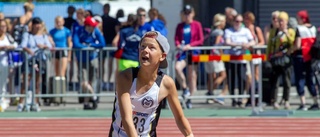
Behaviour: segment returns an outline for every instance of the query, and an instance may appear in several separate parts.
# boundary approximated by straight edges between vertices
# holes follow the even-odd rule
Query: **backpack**
[[[316,41],[313,46],[312,46],[309,54],[311,55],[312,59],[317,60],[319,60],[320,58],[320,38],[319,29],[318,27],[318,32],[316,34]]]
[[[13,28],[13,38],[18,44],[19,45],[20,45],[22,40],[22,36],[24,33],[29,31],[28,26],[29,23],[31,22],[32,18],[25,23],[26,24],[22,24],[21,25],[20,20],[18,17],[18,22]]]

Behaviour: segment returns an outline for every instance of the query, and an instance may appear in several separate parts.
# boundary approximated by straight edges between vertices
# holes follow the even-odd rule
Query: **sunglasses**
[[[139,17],[146,17],[146,14],[138,14]]]
[[[272,18],[273,22],[274,21],[278,19],[275,17]]]
[[[241,23],[243,21],[236,20],[235,22],[237,23]]]

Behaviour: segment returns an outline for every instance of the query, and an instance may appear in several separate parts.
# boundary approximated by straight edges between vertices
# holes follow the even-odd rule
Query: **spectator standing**
[[[119,44],[120,36],[120,32],[124,29],[133,27],[137,25],[137,16],[133,14],[129,14],[127,18],[127,22],[122,23],[121,28],[120,26],[120,30],[117,34],[112,43],[113,46],[117,46],[118,48],[118,50],[113,55],[116,59],[117,60],[116,63],[116,76],[120,70],[119,67],[119,60],[121,57],[121,55],[115,55],[118,54],[117,52],[121,51],[121,46]]]
[[[148,11],[149,19],[150,17],[150,21],[149,23],[153,26],[155,30],[160,32],[160,33],[166,37],[168,33],[168,31],[166,27],[166,21],[163,15],[159,13],[159,12],[156,8],[152,8]]]
[[[264,31],[264,35],[266,43],[267,42],[269,42],[270,31],[272,31],[272,29],[277,29],[279,27],[279,23],[278,19],[280,11],[274,11],[273,13],[272,11],[271,18],[271,24],[266,26],[265,25]]]
[[[35,92],[36,94],[40,94],[40,86],[41,74],[45,73],[45,67],[41,67],[41,65],[44,66],[44,64],[40,64],[43,59],[43,49],[47,49],[52,47],[52,46],[49,40],[48,35],[44,34],[43,23],[43,21],[38,17],[36,17],[32,19],[32,27],[30,32],[31,33],[27,32],[23,34],[23,38],[21,43],[20,46],[25,52],[29,54],[28,57],[28,63],[24,62],[23,66],[22,64],[22,69],[24,69],[26,64],[29,70],[24,70],[23,80],[27,76],[27,81],[24,81],[23,82],[22,85],[26,82],[30,85],[32,76],[32,70],[35,69],[36,71],[35,78]],[[31,106],[31,110],[36,111],[41,111],[39,98],[36,98],[34,105],[35,106]],[[24,104],[24,98],[22,97],[21,96],[18,107],[18,112],[19,112],[23,111],[24,107],[23,102]],[[21,86],[21,94],[25,94],[25,86],[23,86]],[[33,58],[37,59],[36,64],[31,64],[34,62],[30,62],[32,58]]]
[[[209,62],[205,63],[205,70],[208,74],[208,86],[207,84],[208,91],[205,95],[214,95],[213,90],[215,90],[226,78],[226,70],[223,61],[211,61],[213,62]],[[213,29],[210,34],[210,45],[213,46],[223,46],[224,42],[224,31],[223,31],[226,24],[226,16],[222,14],[219,13],[214,16],[213,21]],[[220,55],[224,53],[220,50],[215,49],[210,51],[210,54],[216,55]],[[224,104],[224,99],[222,98],[214,99],[214,101],[215,101],[220,104]],[[221,97],[227,94],[228,93],[222,92],[220,95]],[[212,103],[213,100],[206,100],[209,102],[207,103]],[[227,90],[222,90],[225,91]]]
[[[294,72],[295,76],[295,83],[298,94],[300,97],[300,101],[301,103],[298,109],[299,110],[319,110],[318,99],[318,95],[315,86],[315,81],[313,80],[315,72],[311,66],[312,66],[310,53],[311,47],[315,44],[317,31],[316,27],[312,25],[310,21],[308,12],[306,10],[302,10],[297,13],[297,20],[299,25],[297,26],[296,33],[296,40],[293,55]],[[308,109],[306,106],[306,101],[304,93],[304,89],[306,83],[307,86],[309,91],[312,96],[314,104],[309,107]]]
[[[140,40],[144,33],[143,32],[144,30],[140,28],[141,25],[138,20],[138,17],[135,17],[132,26],[125,28],[120,30],[119,36],[119,40],[118,51],[117,51],[115,56],[118,56],[118,67],[119,71],[122,71],[129,68],[133,67],[137,67],[139,66],[138,53],[139,55],[138,49]],[[118,54],[121,49],[123,51],[121,55],[118,55]]]
[[[243,19],[242,15],[236,15],[234,19],[233,26],[234,27],[228,28],[225,31],[225,39],[226,45],[233,47],[229,50],[229,55],[240,55],[247,54],[248,49],[253,46],[254,46],[255,43],[252,35],[249,29],[242,27]],[[228,81],[230,94],[233,95],[236,93],[234,92],[236,83],[237,82],[238,87],[240,95],[244,93],[245,86],[247,77],[246,76],[247,71],[247,66],[248,62],[244,60],[240,60],[242,61],[230,61],[229,66],[228,76],[229,82]],[[237,106],[243,107],[242,104],[243,99],[242,101],[240,98],[237,102],[235,99],[232,99],[232,106]]]
[[[85,10],[85,15],[84,13],[85,17],[91,16],[89,17],[93,17],[93,12],[90,10]]]
[[[17,44],[14,40],[12,36],[8,33],[7,32],[8,25],[4,19],[1,19],[0,22],[0,76],[2,77],[0,80],[0,91],[1,95],[5,95],[7,91],[7,83],[9,71],[9,64],[8,60],[7,50],[11,50],[17,48]],[[0,102],[2,102],[6,99],[3,97],[1,99],[0,97]],[[1,108],[4,109],[6,108]]]
[[[34,5],[32,3],[26,2],[23,7],[24,8],[25,14],[18,18],[14,20],[13,25],[13,30],[12,35],[17,43],[20,44],[21,44],[22,38],[23,33],[28,32],[31,25],[31,23],[30,25],[33,15]]]
[[[244,13],[244,23],[245,27],[249,29],[253,37],[255,42],[255,46],[263,46],[265,43],[263,33],[260,27],[255,25],[255,15],[251,12],[249,11]],[[252,75],[251,73],[247,74],[247,79],[246,86],[245,90],[251,95],[251,84],[255,84],[256,90],[255,88],[255,92],[259,92],[257,91],[258,87],[258,83],[260,74],[259,73],[259,64],[263,63],[262,62],[261,59],[254,59],[253,58],[252,63],[254,66],[254,75],[255,83],[251,83],[252,81]],[[251,53],[257,54],[261,54],[261,50],[255,49],[251,49]],[[246,102],[248,103],[247,105],[251,104],[251,100],[250,99]],[[247,69],[250,69],[251,71],[251,67],[249,63],[247,67]]]
[[[179,23],[176,28],[175,37],[175,44],[177,49],[182,50],[182,52],[178,53],[177,56],[177,61],[175,65],[175,69],[177,77],[179,84],[182,88],[183,92],[182,96],[184,97],[192,95],[196,92],[197,80],[197,63],[193,63],[192,60],[192,55],[196,55],[200,54],[200,50],[196,50],[188,51],[191,47],[201,46],[202,45],[204,40],[202,27],[201,23],[195,20],[194,21],[195,12],[193,8],[189,5],[185,5],[182,10],[183,14],[183,22]],[[190,86],[187,86],[187,82],[183,70],[186,66],[187,68],[187,74],[189,84],[188,85]],[[187,100],[186,104],[188,108],[192,108],[191,99]]]
[[[103,34],[103,29],[102,24],[103,26],[103,21],[101,17],[102,16],[97,15],[96,14],[93,18],[99,23],[98,26],[97,26],[101,33]]]
[[[285,109],[290,109],[289,97],[290,93],[291,83],[291,72],[292,62],[289,60],[285,60],[280,63],[276,64],[274,60],[278,60],[285,57],[290,55],[290,51],[294,45],[295,36],[295,32],[292,28],[288,28],[288,21],[289,17],[287,13],[283,11],[281,11],[278,16],[279,26],[277,29],[271,29],[270,31],[269,40],[267,48],[267,55],[269,59],[272,64],[272,75],[270,76],[271,86],[271,91],[272,97],[271,101],[273,104],[274,109],[279,109],[279,105],[277,101],[277,94],[278,96],[277,90],[279,82],[278,81],[279,77],[282,76],[283,86],[283,94],[282,99],[280,102],[284,101]]]
[[[97,48],[102,48],[105,46],[105,42],[103,37],[101,33],[96,26],[98,25],[98,22],[97,22],[90,16],[85,19],[84,23],[85,27],[81,27],[81,28],[77,30],[73,36],[73,47],[77,49],[84,49],[83,51],[76,51],[76,55],[78,62],[78,67],[82,73],[82,81],[81,85],[84,93],[88,92],[93,95],[93,104],[94,105],[90,106],[89,101],[90,101],[90,97],[85,97],[84,102],[84,109],[87,110],[96,109],[97,107],[97,97],[95,96],[95,92],[93,88],[93,80],[95,80],[97,76],[99,62],[98,64],[98,55],[96,51],[85,50],[84,47],[85,48],[90,48],[88,47]]]
[[[73,36],[77,30],[82,29],[83,29],[84,25],[85,17],[84,15],[85,13],[84,9],[80,8],[76,10],[76,22],[73,23],[71,28],[71,32],[72,38]],[[74,54],[76,53],[72,52],[71,53],[71,61],[69,62],[70,64],[69,75],[69,79],[70,83],[69,84],[69,88],[71,88],[71,90],[75,90],[79,88],[80,84],[79,83],[75,83],[71,82],[74,80],[72,80],[74,75],[75,75],[75,73],[74,71],[77,66],[78,62],[74,57],[75,56]],[[74,86],[76,86],[76,89],[74,89]]]
[[[122,23],[124,21],[121,21],[125,16],[124,10],[122,9],[118,9],[117,13],[116,14],[116,19],[120,22]]]
[[[85,10],[81,8],[79,8],[78,10],[77,8],[76,15],[76,22],[73,23],[71,28],[71,32],[73,35],[75,31],[76,32],[79,28],[80,29],[84,27],[85,15]]]
[[[137,16],[138,28],[140,32],[141,30],[142,34],[144,34],[149,31],[153,31],[155,30],[153,26],[146,22],[146,20],[147,14],[145,9],[140,7],[137,10]]]
[[[72,44],[71,33],[69,29],[65,27],[64,26],[64,20],[61,16],[57,16],[55,19],[55,28],[51,29],[49,33],[52,38],[54,42],[54,43],[53,47],[57,49],[66,48],[72,48]],[[55,53],[54,58],[55,56],[55,75],[61,77],[65,77],[68,63],[71,59],[71,50],[56,50]]]
[[[116,19],[112,17],[109,14],[111,8],[109,3],[108,5],[108,3],[103,6],[103,11],[102,20],[103,24],[102,26],[103,30],[103,34],[106,44],[105,46],[110,47],[111,47],[113,39],[114,39],[116,35],[119,30],[118,26],[120,26],[120,22]],[[103,51],[102,55],[103,57],[102,65],[104,66],[104,61],[108,56],[108,66],[107,79],[107,83],[105,82],[103,82],[103,89],[107,89],[112,90],[114,86],[113,85],[111,82],[111,78],[113,71],[113,58],[111,55],[112,52],[108,51]],[[103,70],[102,74],[104,77],[105,73],[105,69],[101,69]]]
[[[65,19],[64,17],[65,22],[64,25],[67,29],[71,30],[72,24],[76,22],[76,21],[73,17],[75,10],[76,10],[74,6],[70,5],[69,7],[68,5],[67,11],[68,15]]]
[[[238,14],[236,10],[235,9],[230,7],[226,7],[225,9],[226,21],[226,28],[228,28],[233,27],[234,19],[234,17]]]

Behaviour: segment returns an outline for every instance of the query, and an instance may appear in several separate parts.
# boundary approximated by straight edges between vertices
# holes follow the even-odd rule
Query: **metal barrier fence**
[[[105,66],[105,58],[111,58],[111,52],[115,51],[116,47],[108,47],[100,49],[89,48],[79,49],[62,49],[40,50],[34,54],[34,58],[19,49],[7,52],[9,56],[9,72],[8,76],[9,80],[8,87],[9,94],[1,94],[1,98],[3,97],[16,98],[14,97],[26,98],[25,104],[29,105],[33,105],[39,100],[38,98],[49,100],[49,103],[65,103],[62,97],[78,97],[81,103],[81,97],[114,97],[114,92],[106,93],[101,91],[103,90],[101,85],[100,85],[103,78],[102,73],[106,73]],[[254,67],[258,65],[258,71],[262,71],[262,63],[254,64],[251,60],[259,58],[263,60],[267,59],[263,53],[255,54],[250,55],[233,56],[229,55],[215,55],[201,54],[197,56],[191,56],[192,65],[195,66],[198,62],[198,76],[197,89],[203,89],[208,85],[207,78],[203,73],[203,62],[207,62],[216,60],[221,60],[227,62],[234,60],[246,60],[250,62],[251,78],[252,76],[251,93],[253,96],[247,94],[229,95],[225,95],[221,98],[231,98],[231,99],[240,98],[251,98],[253,114],[257,114],[262,111],[262,77],[260,72],[260,81],[258,81],[258,92],[254,93],[256,87],[254,77],[255,71]],[[169,67],[164,71],[173,78],[176,78],[175,69],[175,65],[176,61],[175,56],[175,52],[168,57]],[[190,96],[183,98],[182,96],[178,97],[186,109],[186,100],[191,99],[213,99],[220,98],[220,96],[204,96]],[[200,50],[204,51],[209,50],[227,50],[231,48],[227,46],[218,46],[216,47],[194,47],[189,50]],[[55,72],[55,68],[54,66],[60,70],[62,66],[66,66],[66,72],[72,71],[78,76],[73,76],[68,73],[64,76],[58,76]],[[94,89],[95,94],[93,94],[84,89],[82,85],[85,79],[87,80],[92,79],[90,82]],[[70,62],[63,62],[68,64],[63,65],[61,60],[64,56],[66,60],[69,54],[74,60]],[[255,46],[252,50],[262,50],[266,48],[266,46]],[[21,74],[26,74],[26,72],[30,72],[31,80],[26,77],[21,78]],[[73,82],[81,83],[79,85],[66,85]],[[255,98],[258,98],[258,107],[255,106]],[[229,77],[227,79],[229,84],[234,79]],[[75,91],[79,94],[72,94],[66,91]],[[87,70],[89,69],[89,72],[81,71],[82,68]],[[26,89],[23,93],[19,93],[22,89]],[[230,68],[225,70],[230,74]],[[115,91],[115,85],[113,85],[112,91]],[[96,55],[96,59],[91,55]],[[38,75],[38,80],[34,78]],[[27,111],[31,110],[27,107]],[[58,59],[59,61],[55,63]]]
[[[227,54],[223,54],[219,55],[215,54],[211,54],[213,50],[220,50],[225,53],[232,47],[228,46],[204,46],[200,47],[192,47],[189,51],[197,51],[195,50],[201,51],[199,55],[194,55],[190,56],[186,55],[188,60],[192,62],[193,69],[196,65],[197,75],[197,86],[196,90],[207,90],[208,82],[212,82],[214,81],[209,81],[206,75],[208,73],[204,71],[204,64],[209,62],[216,61],[224,61],[224,63],[236,61],[248,61],[250,67],[246,67],[246,69],[250,69],[252,79],[251,80],[251,94],[254,96],[250,96],[249,94],[227,95],[222,96],[212,95],[204,95],[188,96],[184,98],[182,104],[186,109],[186,102],[191,99],[194,100],[215,99],[222,98],[228,98],[232,99],[241,98],[243,99],[252,97],[251,98],[252,109],[256,114],[256,110],[262,111],[262,82],[261,82],[262,77],[261,72],[259,77],[260,81],[258,81],[258,91],[259,92],[255,93],[255,66],[257,66],[260,73],[262,70],[262,61],[266,60],[266,57],[264,53],[261,53],[261,50],[265,50],[266,46],[255,46],[252,48],[253,54],[250,54],[235,56]],[[226,68],[228,84],[233,80],[237,81],[237,79],[229,77],[231,73],[230,67],[224,66],[228,68]],[[261,63],[253,63],[251,62],[256,59],[261,59]],[[256,109],[255,103],[255,98],[258,98],[258,109]],[[178,50],[175,54],[182,52]],[[188,67],[186,67],[186,72],[188,72]],[[234,70],[235,71],[237,70],[237,65]],[[235,76],[238,72],[234,72]],[[241,48],[240,46],[235,48]],[[209,52],[203,52],[207,50]],[[190,71],[187,75],[190,75]],[[176,78],[175,74],[173,77]],[[174,60],[175,62],[178,60]],[[238,87],[241,85],[237,85]],[[217,89],[212,89],[215,90]],[[229,87],[230,90],[230,86]]]
[[[9,73],[2,73],[1,76],[4,79],[8,78],[8,89],[2,91],[1,98],[25,98],[23,102],[26,106],[26,110],[29,111],[31,106],[40,101],[39,98],[44,99],[45,103],[58,103],[56,104],[65,103],[62,97],[79,97],[79,103],[83,102],[83,97],[91,97],[95,96],[104,97],[114,97],[114,92],[106,93],[102,93],[102,87],[100,84],[103,78],[102,72],[106,72],[102,66],[105,66],[105,59],[111,58],[111,52],[116,50],[116,47],[108,47],[100,49],[89,48],[79,49],[66,49],[68,48],[44,49],[38,50],[32,55],[34,56],[29,55],[21,49],[17,49],[10,51],[6,51],[8,58],[9,56],[8,63]],[[93,94],[84,89],[81,83],[88,81],[92,85],[93,90],[96,94]],[[75,91],[80,94],[72,94],[66,91]],[[64,71],[62,76],[57,70]],[[72,57],[72,61],[68,62],[68,57]],[[59,73],[60,75],[56,74],[55,71]],[[70,87],[68,83],[74,83],[70,85]],[[66,73],[71,71],[73,73]],[[111,65],[107,68],[110,69]],[[112,89],[115,89],[113,85]]]

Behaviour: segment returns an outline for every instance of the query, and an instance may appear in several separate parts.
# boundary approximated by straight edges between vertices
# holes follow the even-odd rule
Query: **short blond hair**
[[[30,3],[31,2],[28,2],[24,3],[23,9],[24,7],[25,12],[29,11],[33,11],[34,9],[34,4]]]
[[[282,10],[279,14],[278,18],[284,20],[288,21],[289,17],[287,12],[283,11]]]
[[[55,21],[60,20],[60,19],[64,21],[64,18],[61,16],[56,16],[55,19]]]
[[[213,24],[215,27],[220,25],[222,21],[225,21],[226,20],[226,16],[220,13],[216,14],[213,18]]]

